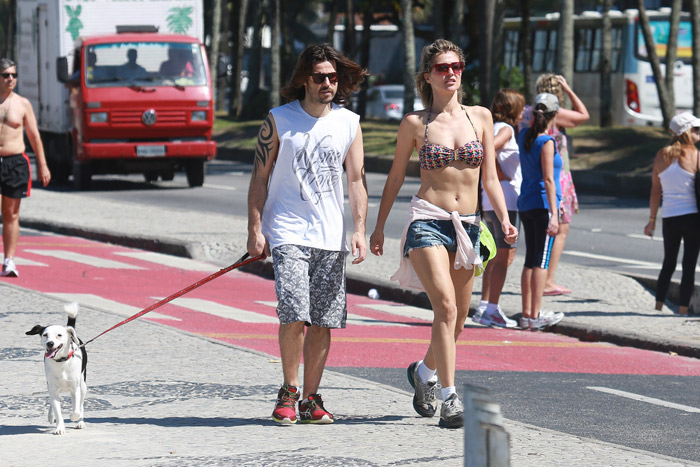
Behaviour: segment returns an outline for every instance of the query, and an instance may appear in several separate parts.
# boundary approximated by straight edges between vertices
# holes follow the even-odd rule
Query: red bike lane
[[[86,307],[94,306],[122,314],[115,317],[114,324],[135,313],[215,272],[219,268],[188,260],[67,236],[24,236],[20,240],[16,258],[21,277],[0,279],[1,283],[9,283],[63,299],[79,301]],[[457,370],[671,375],[700,375],[700,363],[695,359],[603,343],[590,343],[549,332],[530,332],[487,328],[468,322],[457,343]],[[234,270],[141,317],[186,331],[279,357],[275,304],[274,282],[239,270]],[[333,342],[327,365],[337,367],[403,368],[423,355],[429,343],[431,312],[388,301],[348,294],[348,325],[346,329],[333,330]],[[128,324],[109,332],[128,332]],[[93,337],[82,334],[83,341]],[[90,345],[100,345],[99,339]]]

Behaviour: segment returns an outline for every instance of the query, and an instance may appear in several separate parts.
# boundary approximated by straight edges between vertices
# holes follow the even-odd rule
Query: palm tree
[[[611,110],[612,100],[611,69],[612,41],[612,26],[609,12],[612,6],[613,0],[603,0],[603,7],[602,37],[601,58],[600,83],[600,127],[610,127],[612,124],[612,114]]]
[[[281,74],[280,29],[281,17],[281,0],[272,0],[271,9],[272,7],[272,23],[271,27],[272,31],[271,38],[271,78],[270,101],[270,107],[276,107],[280,105],[281,94],[280,93],[281,86],[280,82]]]
[[[401,23],[404,35],[403,38],[405,59],[403,76],[404,80],[404,113],[412,112],[415,98],[414,76],[416,69],[415,47],[414,43],[415,39],[414,33],[412,12],[413,4],[412,0],[401,0],[400,4],[401,8]]]
[[[220,44],[220,37],[221,25],[222,9],[221,0],[213,0],[213,9],[211,35],[212,39],[209,54],[210,71],[213,89],[218,89],[218,68]],[[215,108],[218,108],[219,98],[214,102]]]
[[[170,14],[168,15],[166,19],[169,31],[176,34],[187,34],[188,31],[193,24],[192,16],[193,12],[193,7],[173,7],[168,10]]]
[[[672,99],[673,95],[669,96],[669,91],[667,85],[667,81],[662,74],[660,65],[660,61],[656,51],[656,46],[651,31],[649,19],[644,6],[644,0],[638,0],[637,4],[639,12],[639,24],[641,26],[648,58],[651,66],[656,86],[663,118],[663,127],[668,129],[670,120],[675,112],[675,103]],[[669,62],[673,65],[676,53],[675,42],[669,37],[666,60],[667,66]],[[673,77],[673,68],[667,68],[666,72],[671,74],[671,84]],[[677,3],[681,0],[674,0],[672,10],[676,10]],[[672,11],[672,22],[674,15]],[[673,41],[673,51],[671,47]]]
[[[231,95],[229,115],[237,118],[241,116],[243,105],[243,98],[241,88],[241,84],[243,68],[244,43],[245,39],[246,22],[249,0],[235,0],[232,9],[232,19],[231,23],[235,28],[235,44],[234,55],[235,59],[232,72]]]
[[[574,25],[573,20],[574,4],[574,0],[560,0],[560,11],[559,24],[557,36],[557,72],[564,77],[573,89],[574,84],[573,82],[574,74]]]
[[[693,112],[694,116],[700,114],[700,0],[691,0],[690,2],[692,29],[692,57],[693,79],[693,93],[694,99]]]

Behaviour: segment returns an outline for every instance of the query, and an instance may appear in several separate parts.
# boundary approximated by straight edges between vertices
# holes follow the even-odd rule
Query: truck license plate
[[[137,145],[136,148],[137,156],[142,157],[154,157],[165,156],[166,153],[164,145]]]

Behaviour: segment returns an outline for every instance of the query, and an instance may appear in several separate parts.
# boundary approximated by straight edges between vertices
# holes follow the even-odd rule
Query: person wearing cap
[[[663,197],[663,226],[664,258],[657,283],[655,310],[661,310],[667,295],[671,279],[676,267],[681,241],[684,245],[679,300],[679,316],[686,316],[694,287],[696,266],[700,249],[700,216],[694,190],[694,181],[698,174],[698,152],[695,146],[700,139],[700,120],[688,112],[674,116],[670,121],[669,128],[672,135],[670,143],[659,151],[655,158],[652,174],[652,184],[650,196],[650,218],[644,229],[646,235],[653,237],[659,207]]]
[[[562,158],[562,167],[560,179],[562,197],[559,206],[559,229],[553,244],[544,292],[545,297],[572,293],[571,289],[555,283],[555,275],[569,230],[569,224],[574,213],[578,212],[578,201],[570,169],[570,150],[566,133],[566,129],[576,127],[588,121],[590,116],[584,103],[575,93],[563,76],[550,73],[539,75],[535,85],[537,93],[550,93],[557,96],[561,104],[563,104],[565,95],[570,99],[572,109],[560,108],[557,113],[555,123],[551,127],[548,134],[554,137],[558,151]]]
[[[562,159],[557,150],[554,138],[548,134],[560,108],[558,96],[548,93],[540,93],[535,98],[533,109],[533,119],[530,127],[521,131],[518,139],[522,176],[521,192],[517,204],[525,236],[526,252],[523,270],[521,278],[522,314],[520,325],[522,329],[537,330],[556,324],[563,319],[564,314],[541,310],[542,299],[553,242],[559,227],[558,209],[561,198],[560,174],[562,167]]]

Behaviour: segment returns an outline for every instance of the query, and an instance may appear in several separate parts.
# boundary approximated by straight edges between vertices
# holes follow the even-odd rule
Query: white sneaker
[[[0,276],[5,277],[18,277],[19,275],[15,264],[13,260],[9,258],[6,258],[3,263],[2,271],[0,274]]]
[[[476,323],[482,324],[481,323],[481,318],[486,309],[486,305],[482,306],[480,305],[475,311],[472,317],[472,320]]]
[[[496,313],[489,313],[488,311],[484,311],[481,316],[478,322],[485,325],[490,326],[495,326],[503,328],[514,328],[519,324],[514,320],[508,318],[498,305]]]
[[[547,327],[552,326],[560,322],[564,317],[564,313],[560,312],[544,311],[540,311],[538,318],[530,319],[531,330],[538,330],[543,329]]]
[[[522,317],[519,320],[519,324],[522,329],[525,330],[530,330],[531,327],[530,322],[531,321],[530,318]]]

